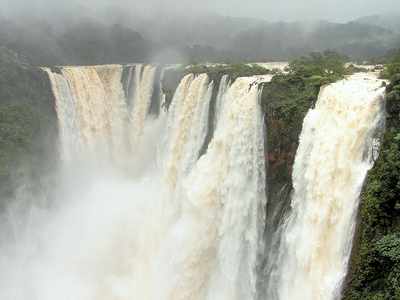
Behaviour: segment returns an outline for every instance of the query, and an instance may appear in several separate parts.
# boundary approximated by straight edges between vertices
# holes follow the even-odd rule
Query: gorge
[[[272,149],[270,142],[280,125],[267,106],[274,101],[265,93],[274,75],[264,70],[258,75],[195,71],[189,68],[174,74],[174,68],[141,64],[43,68],[48,76],[54,98],[58,135],[55,152],[59,154],[57,184],[53,187],[55,203],[51,208],[34,207],[28,211],[27,223],[16,225],[18,212],[10,209],[4,227],[10,227],[14,241],[1,247],[0,252],[0,272],[0,299],[66,299],[233,300],[237,299],[260,300],[340,300],[348,267],[357,220],[360,195],[367,172],[376,161],[385,118],[384,86],[375,74],[359,73],[322,87],[317,101],[310,105],[302,127],[298,149],[292,144],[285,154]],[[281,159],[291,178],[278,181],[274,177]]]

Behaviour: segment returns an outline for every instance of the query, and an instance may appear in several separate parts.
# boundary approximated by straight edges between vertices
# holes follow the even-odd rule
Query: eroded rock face
[[[267,180],[267,196],[268,200],[266,232],[266,244],[274,248],[272,238],[289,206],[289,198],[292,188],[292,183],[291,174],[300,134],[304,117],[309,108],[311,108],[317,99],[319,88],[309,87],[301,78],[294,76],[283,76],[277,75],[272,81],[264,86],[262,98],[262,102],[266,127],[266,148],[265,157],[268,165]]]

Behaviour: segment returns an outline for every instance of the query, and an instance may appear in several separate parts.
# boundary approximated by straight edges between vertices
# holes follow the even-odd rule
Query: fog
[[[376,14],[395,13],[400,12],[400,2],[396,0],[336,0],[332,1],[318,0],[310,0],[305,3],[303,0],[283,0],[279,1],[267,0],[251,0],[247,1],[237,0],[206,0],[200,1],[178,0],[148,0],[144,1],[134,0],[89,0],[85,1],[75,0],[61,0],[57,1],[47,0],[34,0],[30,1],[20,0],[13,1],[7,0],[0,0],[2,16],[26,17],[30,16],[37,17],[55,19],[62,17],[70,18],[80,16],[95,18],[101,18],[115,14],[119,10],[131,16],[152,17],[171,15],[189,16],[207,14],[217,14],[225,16],[253,18],[259,18],[271,21],[288,21],[311,20],[326,20],[344,22],[363,16]]]
[[[350,57],[355,60],[363,60],[381,56],[400,45],[400,19],[394,14],[400,10],[400,4],[395,0],[341,0],[333,1],[311,0],[305,5],[301,0],[265,1],[261,0],[243,1],[235,0],[203,1],[119,0],[115,1],[97,0],[80,1],[76,0],[66,1],[34,0],[28,2],[24,0],[0,0],[0,46],[4,46],[26,58],[28,62],[34,65],[86,65],[116,63],[151,62],[166,63],[284,61],[315,51],[334,50]],[[360,16],[369,16],[381,13],[381,17],[359,19]],[[389,11],[392,16],[386,15]]]
[[[400,13],[400,3],[396,0],[338,0],[332,1],[312,0],[308,1],[292,0],[273,1],[257,0],[244,1],[234,0],[205,1],[169,0],[118,0],[114,1],[98,0],[79,1],[19,0],[0,0],[0,46],[4,46],[26,58],[32,65],[86,65],[116,63],[151,62],[164,63],[284,61],[315,51],[334,50],[356,60],[366,60],[384,55],[389,51],[400,46],[400,19],[396,13]]]
[[[267,0],[254,0],[245,2],[240,0],[226,0],[224,1],[216,1],[217,4],[215,10],[226,15],[262,18],[273,21],[288,21],[317,20],[322,19],[326,20],[344,22],[363,16],[367,15],[398,12],[400,11],[400,2],[396,0],[312,0],[305,1],[301,0],[283,0],[279,1]]]
[[[234,104],[232,112],[223,105],[226,115],[218,128],[221,136],[208,156],[203,156],[195,175],[183,179],[176,195],[185,195],[174,203],[164,183],[164,167],[172,174],[167,181],[176,184],[178,175],[187,169],[174,167],[182,160],[194,163],[204,142],[195,140],[200,133],[192,134],[191,126],[203,134],[207,118],[203,105],[208,101],[199,101],[199,111],[181,106],[188,117],[180,118],[179,111],[171,115],[179,121],[160,119],[142,125],[117,128],[120,121],[133,119],[117,103],[111,105],[110,91],[130,94],[118,89],[125,76],[142,76],[141,70],[118,66],[122,76],[114,76],[105,69],[102,79],[97,72],[72,71],[74,81],[66,82],[57,89],[60,93],[72,94],[67,88],[74,86],[83,99],[77,106],[87,116],[80,116],[68,106],[75,106],[75,99],[69,97],[59,104],[51,92],[48,79],[36,66],[49,66],[56,75],[64,69],[53,66],[149,63],[185,63],[224,62],[231,63],[285,61],[315,51],[334,50],[358,61],[382,56],[392,48],[400,47],[400,17],[389,18],[384,14],[400,12],[399,0],[308,0],[305,6],[303,0],[218,0],[191,1],[187,0],[0,0],[0,101],[2,116],[0,140],[12,141],[1,146],[0,158],[6,169],[0,168],[0,299],[76,299],[121,299],[160,299],[157,295],[151,298],[147,294],[169,292],[170,278],[181,283],[170,274],[180,274],[172,264],[160,269],[159,264],[178,253],[177,261],[187,259],[178,255],[187,244],[189,254],[194,253],[197,237],[207,237],[200,247],[211,248],[215,215],[221,207],[232,208],[223,200],[213,205],[213,195],[224,195],[232,184],[237,208],[263,189],[254,185],[264,180],[264,163],[254,163],[264,157],[260,115],[254,107],[257,99],[249,98],[243,103],[238,89],[225,103]],[[119,131],[132,134],[132,129],[144,130],[143,148],[136,149],[127,158],[115,152],[113,157],[118,157],[118,168],[92,153],[83,155],[65,166],[59,154],[63,149],[60,142],[66,128],[81,122],[83,129],[92,132],[103,130],[111,135],[108,144],[125,146],[134,142],[116,139],[112,133]],[[246,224],[257,224],[252,218],[235,221],[235,216],[254,216],[253,211],[232,209],[234,218],[227,214],[226,219],[240,229]],[[232,253],[231,249],[249,249],[243,246],[230,243],[231,237],[227,235],[222,253]],[[173,153],[163,159],[157,145],[171,148]],[[255,97],[257,89],[246,83],[243,89]],[[177,221],[173,219],[182,210],[187,210],[188,216]],[[260,168],[250,173],[240,166],[254,165]],[[196,92],[190,92],[186,98],[182,91],[182,99],[195,100]],[[70,138],[90,136],[75,130]],[[146,111],[146,106],[135,103],[139,114]],[[115,131],[104,121],[117,120]],[[380,18],[356,19],[374,14],[383,14]],[[228,222],[221,227],[237,235]],[[95,83],[82,84],[82,78],[93,78]],[[222,261],[231,269],[232,263],[228,256]],[[169,138],[177,143],[176,147],[163,142]],[[104,149],[93,142],[92,148],[100,152]],[[142,93],[135,87],[134,93],[143,101]],[[113,84],[101,86],[110,78],[114,78]],[[67,118],[57,115],[64,107]],[[186,153],[178,147],[198,150]],[[198,82],[195,87],[207,86],[205,81]],[[246,236],[246,240],[255,236],[255,230]],[[131,255],[135,244],[139,255]],[[227,179],[222,185],[218,180],[226,175]],[[137,119],[147,123],[147,115]],[[201,125],[190,125],[192,118]],[[62,128],[62,119],[70,122]],[[170,155],[173,162],[165,167]],[[122,114],[114,118],[112,114],[117,111]],[[154,74],[154,78],[160,78],[161,72]],[[203,90],[211,95],[211,87]],[[253,147],[245,139],[254,141]],[[157,290],[148,282],[157,284]]]

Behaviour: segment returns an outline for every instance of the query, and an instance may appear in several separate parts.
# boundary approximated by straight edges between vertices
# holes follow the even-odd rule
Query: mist
[[[1,16],[6,17],[36,17],[56,20],[61,17],[72,18],[82,17],[87,18],[94,18],[108,22],[113,20],[106,21],[104,17],[111,17],[115,12],[119,11],[131,16],[146,18],[177,16],[184,18],[208,14],[216,14],[229,17],[258,18],[271,21],[288,21],[321,20],[345,22],[364,16],[400,12],[400,3],[395,0],[351,0],[347,1],[343,0],[330,1],[314,0],[307,1],[307,5],[301,0],[266,1],[260,0],[243,1],[235,0],[219,0],[215,1],[209,0],[201,1],[169,0],[152,0],[148,1],[126,0],[109,1],[105,0],[94,0],[82,1],[76,0],[66,1],[36,0],[27,2],[22,0],[13,1],[1,0]]]
[[[353,270],[351,263],[353,234],[364,217],[357,219],[362,186],[381,146],[383,158],[393,155],[387,138],[397,142],[400,134],[391,129],[399,89],[398,64],[388,65],[400,47],[400,0],[203,0],[0,0],[0,299],[9,300],[284,300],[337,299]],[[380,184],[372,177],[365,182],[375,192]],[[380,180],[384,169],[381,159],[375,175]],[[385,116],[389,119],[388,135],[383,133]],[[374,257],[384,247],[371,247]],[[392,84],[377,76],[394,77]],[[393,193],[385,187],[381,195]],[[392,210],[398,215],[398,207],[393,204]]]
[[[354,60],[363,60],[379,56],[400,44],[398,20],[395,14],[400,11],[400,4],[393,0],[377,1],[372,0],[364,1],[355,0],[330,2],[314,0],[305,4],[300,1],[288,0],[279,2],[255,0],[246,3],[239,1],[162,1],[158,0],[142,1],[121,0],[117,1],[94,0],[84,1],[56,1],[39,0],[27,2],[20,0],[12,2],[1,0],[0,23],[0,44],[27,58],[30,63],[36,65],[89,65],[109,63],[128,63],[141,62],[170,63],[283,61],[315,51],[334,50],[348,56]],[[378,18],[363,19],[359,17],[383,14],[383,20],[377,23]],[[384,14],[389,12],[393,15],[391,19]]]

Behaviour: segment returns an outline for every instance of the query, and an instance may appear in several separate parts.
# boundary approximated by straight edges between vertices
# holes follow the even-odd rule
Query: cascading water
[[[217,87],[207,74],[187,75],[181,80],[167,112],[162,110],[165,97],[161,94],[160,85],[164,70],[152,65],[61,67],[57,71],[46,69],[52,85],[59,124],[62,166],[57,204],[52,210],[31,210],[25,235],[14,234],[15,242],[0,250],[0,270],[9,270],[0,274],[0,299],[30,300],[135,300],[338,300],[348,263],[355,226],[360,191],[367,172],[371,167],[377,130],[383,122],[383,89],[379,80],[367,75],[356,75],[323,88],[316,105],[305,118],[293,172],[293,192],[291,208],[275,238],[278,242],[278,252],[265,253],[263,234],[266,221],[264,122],[260,104],[260,83],[271,80],[271,76],[239,78],[232,82],[227,75],[221,77]],[[259,280],[260,257],[268,257],[266,279]],[[265,291],[256,284],[266,281]]]
[[[83,152],[90,152],[92,155],[102,153],[102,155],[112,155],[117,158],[119,157],[119,151],[123,150],[126,143],[126,137],[123,133],[127,116],[126,106],[124,102],[123,91],[120,80],[122,70],[121,66],[114,65],[110,66],[80,67],[78,68],[70,67],[61,68],[61,74],[51,72],[51,70],[46,69],[49,75],[56,100],[56,107],[59,123],[61,142],[61,150],[64,155],[64,160],[71,158]]]
[[[131,143],[133,147],[139,143],[139,140],[143,133],[145,120],[147,116],[150,109],[151,105],[152,96],[154,88],[154,82],[156,70],[156,67],[152,66],[143,66],[138,65],[135,69],[135,74],[133,92],[131,99],[127,99],[131,109],[130,116],[131,123],[130,125]]]
[[[241,78],[236,80],[226,93],[226,103],[221,111],[216,131],[207,152],[194,166],[188,176],[183,179],[183,191],[180,195],[181,214],[177,222],[173,225],[163,258],[170,261],[170,266],[162,276],[165,281],[165,290],[155,298],[168,300],[199,299],[215,300],[256,299],[256,277],[257,255],[262,249],[262,226],[264,222],[265,198],[265,177],[263,127],[262,115],[258,103],[259,91],[254,78]]]
[[[171,104],[170,109],[167,127],[168,131],[166,135],[167,140],[165,141],[167,145],[166,150],[165,168],[167,180],[174,190],[178,179],[187,174],[197,160],[206,135],[208,125],[207,121],[210,101],[212,92],[212,82],[210,85],[208,75],[202,74],[196,77],[191,74],[183,78],[177,89]]]
[[[225,101],[225,96],[229,86],[230,86],[230,79],[228,75],[223,75],[225,76],[222,76],[220,83],[216,100],[214,124],[213,123],[214,128],[216,128],[218,121],[219,116],[222,109],[223,104]]]
[[[62,67],[57,72],[47,69],[55,96],[60,132],[60,148],[63,162],[62,171],[67,169],[55,209],[48,211],[36,211],[32,214],[29,233],[1,253],[11,253],[0,257],[0,269],[11,270],[6,274],[0,273],[0,299],[63,300],[127,300],[135,299],[158,300],[256,300],[256,280],[257,258],[263,249],[262,236],[265,207],[264,127],[259,98],[259,83],[271,78],[239,78],[231,86],[227,78],[221,80],[215,114],[216,128],[205,153],[201,154],[208,130],[208,117],[214,84],[206,74],[185,76],[174,95],[169,112],[162,112],[156,117],[149,117],[162,102],[157,90],[157,78],[162,76],[155,67],[139,65],[124,67],[112,65],[89,67]]]
[[[341,287],[346,274],[356,223],[356,219],[360,193],[365,176],[373,164],[373,140],[384,119],[384,88],[381,81],[372,76],[357,74],[348,79],[324,87],[321,91],[315,108],[309,111],[305,119],[293,171],[293,183],[294,191],[291,204],[291,210],[280,231],[281,246],[269,263],[271,269],[266,300],[335,300],[340,299]]]

